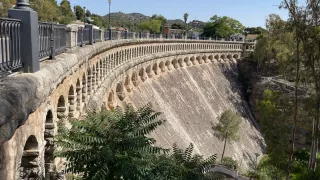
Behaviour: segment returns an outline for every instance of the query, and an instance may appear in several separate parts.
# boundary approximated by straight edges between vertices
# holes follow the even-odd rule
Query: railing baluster
[[[20,26],[21,22],[20,20],[10,19],[0,18],[0,77],[9,73],[21,67],[22,66],[20,52]]]

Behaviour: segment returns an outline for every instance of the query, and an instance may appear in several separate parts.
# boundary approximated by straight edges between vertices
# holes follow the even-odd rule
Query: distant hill
[[[137,28],[140,23],[140,21],[149,20],[152,18],[150,17],[140,13],[132,13],[126,14],[122,12],[119,12],[115,13],[110,13],[111,21],[111,25],[114,27],[123,27],[135,30],[137,30]],[[192,23],[192,21],[187,24],[191,27],[196,27],[202,29],[204,25],[204,22],[200,21],[195,21],[198,23]],[[181,19],[175,19],[173,20],[169,19],[168,18],[167,23],[171,28],[171,25],[175,23],[178,24],[184,24],[184,21]],[[104,16],[103,17],[106,22],[108,22],[109,14],[108,14]]]

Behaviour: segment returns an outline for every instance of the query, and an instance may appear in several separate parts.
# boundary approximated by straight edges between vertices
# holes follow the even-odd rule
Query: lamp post
[[[110,15],[111,4],[112,0],[108,0],[109,6],[109,22],[108,27],[110,30],[111,26],[111,13]]]
[[[109,6],[109,21],[107,31],[108,31],[109,39],[110,40],[112,40],[112,36],[111,23],[111,13],[110,15],[111,4],[112,0],[108,0]]]
[[[141,22],[142,16],[140,14],[139,24],[139,28],[140,34],[139,32],[139,37],[142,38],[142,33]]]
[[[16,4],[15,9],[30,9],[30,5],[29,0],[17,0]]]
[[[84,11],[84,22],[83,20],[85,26],[86,16],[86,7],[85,6],[83,7]]]

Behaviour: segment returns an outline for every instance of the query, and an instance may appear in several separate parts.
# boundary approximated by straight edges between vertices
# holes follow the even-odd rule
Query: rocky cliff
[[[264,144],[263,139],[255,126],[255,122],[242,95],[242,88],[238,76],[238,69],[236,64],[220,63],[209,63],[197,66],[181,68],[160,75],[160,76],[149,79],[134,90],[129,99],[136,108],[150,102],[156,110],[164,113],[163,118],[167,119],[167,123],[156,132],[154,136],[159,144],[170,148],[174,142],[183,147],[192,142],[195,146],[195,152],[208,156],[216,153],[220,159],[223,147],[223,142],[219,141],[212,130],[212,124],[219,123],[217,118],[224,110],[231,109],[240,113],[243,118],[240,131],[240,141],[228,144],[226,150],[226,156],[234,157],[243,168],[247,168],[255,159],[253,159],[255,153],[262,153]]]

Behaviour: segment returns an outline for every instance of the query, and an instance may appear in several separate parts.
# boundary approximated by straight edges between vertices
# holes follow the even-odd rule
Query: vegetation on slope
[[[164,120],[159,120],[160,113],[153,111],[149,104],[137,110],[128,106],[124,112],[119,110],[113,111],[105,111],[95,114],[90,114],[83,120],[71,120],[72,127],[69,129],[65,127],[60,128],[56,144],[60,150],[57,154],[57,156],[66,158],[68,162],[66,169],[78,178],[85,179],[146,179],[161,180],[166,179],[179,180],[183,179],[202,180],[211,179],[217,176],[216,174],[206,174],[216,160],[216,155],[213,155],[206,159],[197,154],[193,154],[193,144],[191,144],[184,151],[174,144],[172,154],[168,149],[164,149],[155,145],[156,140],[147,136],[166,121]],[[222,162],[231,167],[236,167],[235,162],[227,158]]]
[[[257,90],[257,84],[269,84],[269,90],[264,91],[263,96],[259,100],[258,106],[260,123],[262,131],[264,135],[267,146],[267,154],[258,168],[258,174],[257,179],[319,179],[320,172],[316,165],[319,162],[317,157],[318,151],[319,126],[320,120],[320,87],[319,82],[320,72],[319,68],[320,62],[320,44],[319,15],[320,11],[319,6],[320,1],[305,1],[306,6],[301,6],[294,0],[283,0],[281,7],[288,11],[289,17],[287,21],[283,20],[278,16],[273,14],[268,17],[267,22],[267,27],[268,31],[260,37],[255,52],[250,60],[256,67],[257,74],[268,77],[256,78],[256,85],[253,85],[252,92]]]

